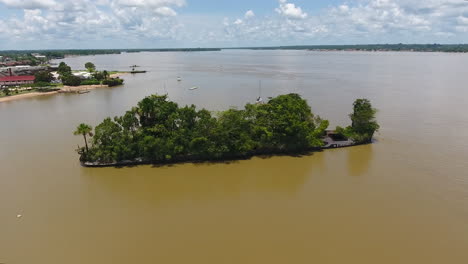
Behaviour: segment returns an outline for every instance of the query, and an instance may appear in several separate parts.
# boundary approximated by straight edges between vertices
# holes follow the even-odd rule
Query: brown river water
[[[146,74],[124,76],[126,84],[120,87],[96,89],[86,94],[61,94],[0,103],[0,264],[35,264],[224,263],[468,263],[468,54],[275,51],[231,51],[195,53],[141,53],[67,58],[66,62],[74,68],[84,68],[84,62],[93,61],[99,69],[128,70],[130,65],[137,64]],[[381,128],[373,145],[323,151],[300,157],[265,157],[227,163],[205,164],[182,164],[162,167],[144,166],[129,168],[81,168],[75,150],[82,139],[71,134],[78,123],[85,122],[94,126],[107,116],[121,115],[145,96],[154,93],[168,93],[169,97],[180,104],[194,104],[212,110],[243,106],[247,102],[254,102],[260,92],[259,81],[263,98],[296,91],[307,99],[314,112],[329,120],[332,126],[349,124],[348,116],[355,98],[369,98],[379,111],[378,118]],[[190,91],[194,85],[200,89]]]

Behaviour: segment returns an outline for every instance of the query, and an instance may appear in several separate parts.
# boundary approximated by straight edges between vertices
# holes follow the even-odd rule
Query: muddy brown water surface
[[[137,64],[147,74],[125,75],[126,84],[120,87],[96,89],[86,94],[61,94],[0,103],[0,263],[22,264],[191,263],[468,263],[468,115],[466,109],[468,98],[468,54],[274,51],[231,51],[191,53],[138,53],[68,58],[64,60],[74,68],[84,68],[84,62],[93,61],[99,69],[128,70],[130,65]],[[161,167],[143,166],[128,168],[81,168],[75,150],[82,139],[71,134],[78,123],[85,122],[95,126],[107,116],[121,115],[145,96],[155,93],[168,93],[170,99],[182,105],[193,104],[212,110],[220,110],[254,101],[259,94],[258,81],[262,81],[262,98],[296,91],[307,99],[314,112],[330,120],[331,126],[347,125],[353,99],[367,97],[379,110],[378,117],[381,127],[375,144],[313,153],[300,157],[274,157],[213,164],[181,164]]]

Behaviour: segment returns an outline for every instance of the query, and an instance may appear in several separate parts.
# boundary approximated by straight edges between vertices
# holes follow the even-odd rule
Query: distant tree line
[[[32,53],[38,53],[42,55],[46,56],[46,60],[57,59],[62,59],[68,56],[80,56],[97,55],[116,54],[120,54],[123,52],[130,52],[128,53],[137,52],[185,52],[208,51],[219,51],[222,49],[216,48],[170,48],[168,49],[85,49],[53,50],[10,50],[0,51],[0,56],[10,57],[15,60],[29,60],[37,64],[44,62],[32,56]]]
[[[80,124],[74,134],[85,136],[86,147],[78,149],[81,162],[95,162],[101,164],[107,164],[130,160],[148,163],[160,163],[199,160],[215,160],[247,157],[258,154],[289,153],[297,153],[323,147],[323,139],[330,122],[312,114],[309,104],[297,94],[280,95],[264,104],[248,104],[241,110],[231,109],[214,114],[205,109],[197,110],[194,105],[181,107],[176,103],[168,100],[167,96],[153,95],[145,98],[124,115],[113,119],[107,118],[92,131],[92,127],[85,124]],[[362,142],[368,141],[378,127],[372,126],[373,131],[366,129],[361,131],[367,134],[360,135],[361,129],[351,130],[361,136]],[[93,135],[90,146],[87,139],[89,135]],[[353,127],[357,125],[366,125],[363,123],[353,123]]]
[[[209,51],[220,51],[223,49],[242,49],[265,50],[348,50],[371,51],[376,51],[380,50],[387,51],[406,51],[429,52],[468,52],[468,44],[401,44],[377,44],[355,45],[313,45],[291,46],[256,47],[224,48],[190,48],[146,49],[91,49],[47,50],[10,50],[0,51],[0,56],[9,57],[17,61],[26,60],[30,61],[32,65],[38,65],[52,59],[62,59],[66,56],[84,56],[89,55],[120,54],[123,52],[133,53],[140,52],[186,52]],[[34,57],[31,53],[39,53],[46,56],[47,60],[41,60]]]
[[[246,47],[242,49],[265,50],[339,50],[341,51],[346,50],[369,51],[405,51],[428,52],[468,52],[468,44],[369,44],[365,45],[313,45],[291,46],[262,47]]]

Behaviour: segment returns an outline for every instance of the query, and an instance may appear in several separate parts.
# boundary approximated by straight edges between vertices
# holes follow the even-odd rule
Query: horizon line
[[[118,51],[133,50],[170,50],[193,49],[234,49],[271,48],[294,47],[333,47],[339,46],[343,47],[360,46],[393,46],[400,45],[404,46],[413,45],[419,45],[448,46],[463,46],[468,45],[468,43],[451,43],[447,44],[433,43],[370,43],[366,44],[312,44],[290,45],[284,45],[262,46],[235,46],[213,47],[185,47],[163,48],[63,48],[27,49],[1,49],[0,52],[23,51],[60,51],[83,50],[114,50]]]

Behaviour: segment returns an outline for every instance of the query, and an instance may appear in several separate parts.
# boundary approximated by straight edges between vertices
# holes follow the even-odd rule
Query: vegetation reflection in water
[[[219,160],[244,158],[259,154],[276,154],[280,153],[295,154],[323,147],[329,122],[313,114],[307,102],[297,94],[287,94],[271,99],[267,104],[247,104],[243,110],[231,109],[213,114],[205,109],[197,110],[194,105],[181,107],[176,103],[168,100],[166,95],[153,95],[145,98],[121,117],[107,118],[92,131],[92,126],[85,124],[80,124],[74,134],[84,136],[85,147],[79,148],[80,161],[87,166],[118,165],[131,163],[166,163],[188,161]],[[375,120],[375,111],[368,99],[357,99],[354,103],[354,111],[350,116],[353,125],[345,128],[337,127],[336,132],[339,137],[350,139],[353,144],[369,143],[379,126]],[[87,136],[93,136],[92,145],[88,147]]]

